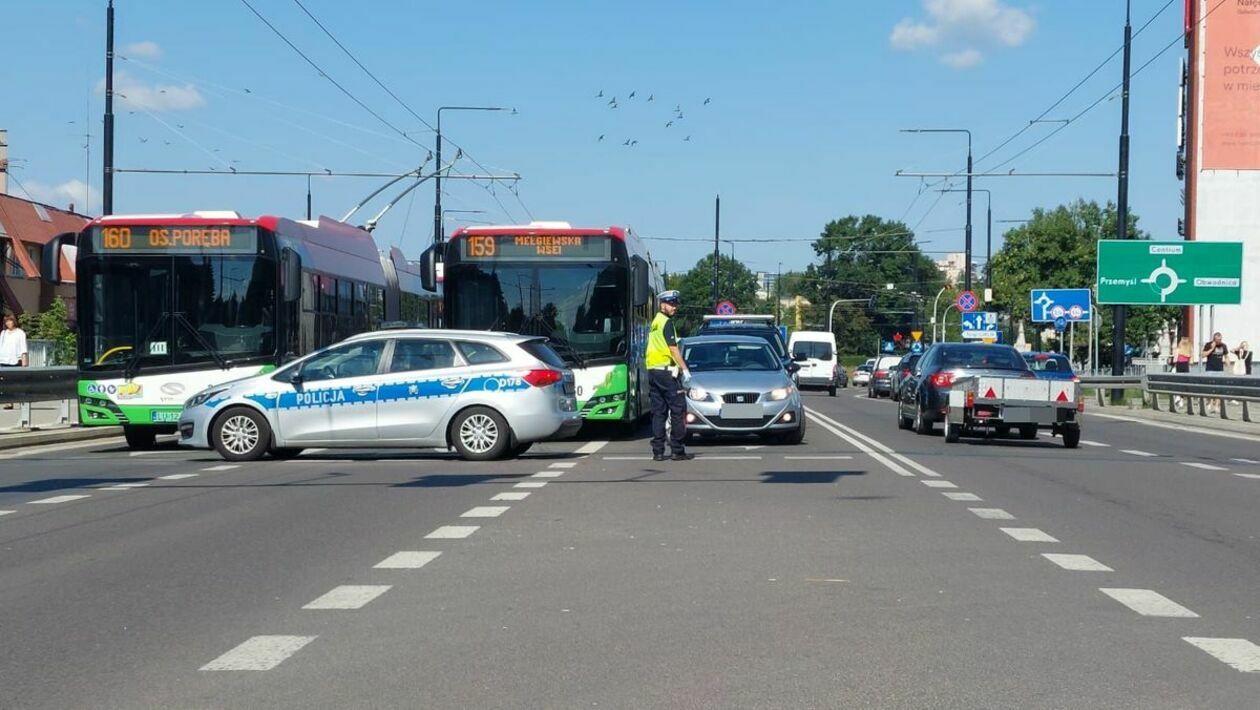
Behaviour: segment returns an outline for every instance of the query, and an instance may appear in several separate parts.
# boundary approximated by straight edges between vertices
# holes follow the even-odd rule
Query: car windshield
[[[810,359],[814,359],[828,361],[832,359],[832,348],[830,343],[818,341],[798,341],[792,345],[792,354],[793,358],[797,358],[804,357]]]
[[[759,337],[767,341],[774,352],[780,357],[786,357],[786,350],[777,330],[763,326],[750,326],[722,325],[724,326],[706,327],[702,326],[699,332],[700,335],[735,335]]]
[[[1055,354],[1040,354],[1027,357],[1025,359],[1030,369],[1040,372],[1072,372],[1072,367],[1066,356]]]
[[[1024,371],[1028,369],[1022,357],[1014,350],[1008,347],[965,347],[961,348],[946,348],[942,350],[940,357],[941,366],[945,368],[990,369]]]
[[[684,343],[683,356],[689,368],[694,372],[717,371],[773,371],[781,368],[781,363],[768,346],[754,343],[730,342],[712,342]]]

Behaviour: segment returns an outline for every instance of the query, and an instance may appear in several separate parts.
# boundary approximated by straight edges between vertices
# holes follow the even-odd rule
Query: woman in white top
[[[0,330],[0,367],[24,367],[28,365],[27,341],[25,332],[17,326],[16,317],[11,313],[6,313],[3,318],[3,330]]]

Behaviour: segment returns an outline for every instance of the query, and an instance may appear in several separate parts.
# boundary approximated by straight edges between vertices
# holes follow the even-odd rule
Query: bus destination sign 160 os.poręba
[[[532,234],[510,235],[485,235],[469,234],[462,239],[463,244],[460,254],[464,261],[605,261],[611,259],[611,243],[609,237],[585,235],[538,235]]]
[[[257,229],[249,226],[176,226],[170,225],[134,226],[107,226],[95,227],[91,230],[92,250],[97,253],[162,254],[192,254],[210,252],[222,254],[256,254],[258,249]]]

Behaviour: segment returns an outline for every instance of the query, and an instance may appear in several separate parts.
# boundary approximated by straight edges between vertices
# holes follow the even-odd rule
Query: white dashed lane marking
[[[0,516],[2,516],[12,514],[16,512],[17,511],[11,510],[0,510]]]
[[[652,460],[652,456],[603,456],[601,460],[614,461],[633,461]]]
[[[1042,553],[1043,557],[1064,569],[1075,571],[1095,571],[1110,572],[1114,570],[1086,555],[1076,554]]]
[[[1120,452],[1123,453],[1135,456],[1142,457],[1156,457],[1159,455],[1157,454],[1139,450],[1126,449]]]
[[[91,495],[83,494],[68,494],[41,499],[32,501],[28,501],[28,504],[34,504],[38,505],[45,504],[55,504],[74,501],[89,498]]]
[[[1059,540],[1039,529],[1035,528],[1018,528],[1002,527],[1000,530],[1016,540],[1023,542],[1037,542],[1058,543]]]
[[[1110,444],[1099,442],[1087,440],[1080,440],[1079,444],[1092,447],[1106,448],[1110,447]]]
[[[425,536],[428,539],[460,539],[467,538],[479,529],[479,526],[442,526]]]
[[[1246,639],[1228,638],[1182,637],[1184,640],[1206,652],[1221,661],[1241,672],[1254,673],[1260,673],[1260,646]]]
[[[812,460],[852,460],[854,456],[848,455],[831,455],[809,456],[795,456],[789,455],[784,457],[787,460],[801,460],[805,461]]]
[[[1228,471],[1228,468],[1199,462],[1182,462],[1182,465],[1203,470],[1218,471]]]
[[[943,480],[924,480],[920,482],[927,487],[936,488],[957,488],[957,485],[951,482]]]
[[[593,441],[585,444],[577,449],[575,453],[579,455],[588,455],[596,453],[609,443],[608,441]]]
[[[312,636],[263,635],[253,637],[212,661],[201,667],[201,671],[260,671],[271,670],[316,638]]]
[[[229,464],[225,464],[208,467],[200,470],[210,472],[224,471],[231,470],[239,467],[239,465]]]
[[[950,500],[959,501],[974,502],[983,501],[982,498],[975,494],[967,492],[956,492],[946,491],[941,494],[950,499]]]
[[[497,494],[490,499],[493,501],[519,501],[524,499],[531,495],[531,493],[527,491],[522,491],[516,492],[510,491]]]
[[[1260,461],[1255,460],[1246,458],[1233,458],[1232,461],[1238,463],[1252,465],[1260,465]]]
[[[361,608],[390,589],[391,585],[340,585],[302,607],[307,610],[349,610]]]
[[[1234,473],[1235,476],[1250,479],[1260,479],[1260,474],[1240,473]]]
[[[513,488],[530,489],[544,488],[547,485],[548,481],[538,480],[540,481],[523,481],[514,485]]]
[[[487,518],[498,517],[510,509],[510,506],[479,506],[471,509],[462,514],[461,517],[466,518]]]
[[[1199,618],[1199,615],[1156,592],[1152,590],[1142,589],[1112,588],[1100,588],[1100,591],[1136,612],[1144,616],[1179,618]]]
[[[442,553],[435,551],[400,551],[388,557],[375,565],[374,568],[383,569],[420,569],[435,559]]]
[[[164,480],[181,480],[199,476],[199,474],[193,473],[185,473],[183,474],[173,474],[161,476],[160,475],[159,479]]]
[[[557,478],[563,475],[564,471],[544,471],[532,474],[531,478]]]
[[[576,466],[576,462],[559,462],[550,464],[550,468],[568,469],[572,468]]]
[[[1016,517],[1001,508],[969,508],[968,510],[977,516],[983,519],[1008,520],[1012,520]]]

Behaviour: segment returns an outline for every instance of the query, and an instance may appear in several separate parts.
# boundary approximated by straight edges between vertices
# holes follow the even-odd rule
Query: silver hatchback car
[[[786,367],[763,338],[737,335],[704,335],[683,340],[681,346],[683,356],[691,373],[691,381],[687,396],[686,426],[688,434],[756,434],[794,445],[803,441],[805,430],[804,406],[790,375],[800,367],[793,362]]]
[[[450,447],[469,460],[489,460],[522,453],[535,441],[574,435],[583,424],[574,396],[574,377],[561,358],[541,338],[493,332],[407,329],[381,331],[354,336],[267,373],[204,389],[186,402],[179,423],[181,445],[214,449],[229,461],[255,460],[268,453],[279,459],[295,456],[307,447]]]

